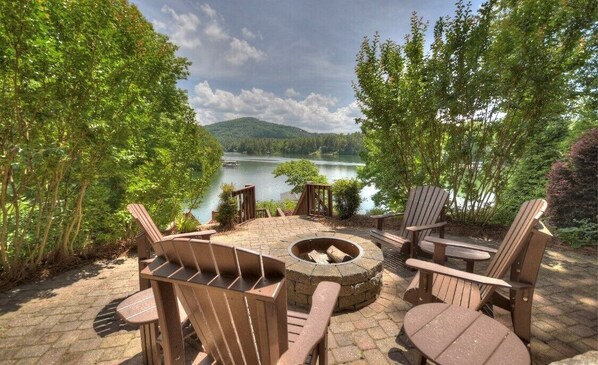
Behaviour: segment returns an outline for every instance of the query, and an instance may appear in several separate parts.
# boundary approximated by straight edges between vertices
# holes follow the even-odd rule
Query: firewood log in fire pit
[[[353,259],[353,257],[342,251],[332,245],[326,250],[326,254],[336,263],[340,263],[348,261],[352,259]]]

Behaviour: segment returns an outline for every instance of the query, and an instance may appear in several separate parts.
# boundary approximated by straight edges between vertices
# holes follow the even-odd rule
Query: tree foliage
[[[542,2],[530,1],[489,1],[475,15],[469,6],[458,1],[455,15],[437,20],[434,27],[434,37],[429,52],[425,52],[426,23],[414,14],[411,20],[411,31],[402,45],[390,40],[382,42],[377,35],[372,39],[365,38],[357,57],[355,92],[365,118],[358,119],[364,134],[364,158],[366,165],[360,174],[366,181],[375,183],[380,190],[374,199],[392,208],[402,205],[411,186],[426,184],[444,186],[451,190],[450,209],[455,219],[487,222],[504,200],[504,193],[516,167],[533,142],[550,125],[558,125],[576,98],[576,72],[586,66],[591,56],[586,40],[595,21],[596,3],[582,0],[563,3],[556,0]]]
[[[218,168],[221,150],[216,141],[202,128],[197,125],[185,93],[176,87],[177,81],[187,76],[188,61],[175,55],[176,47],[153,29],[136,8],[125,1],[110,0],[45,1],[1,1],[0,10],[0,144],[2,155],[0,162],[0,217],[3,225],[0,232],[1,276],[18,277],[26,268],[40,265],[45,260],[64,257],[85,250],[93,243],[99,244],[124,237],[128,215],[123,212],[128,202],[144,202],[158,223],[172,221],[184,201],[193,201],[201,195],[211,175]]]
[[[264,154],[268,153],[281,154],[298,154],[305,155],[312,154],[345,155],[358,155],[362,150],[362,145],[363,141],[361,133],[353,133],[351,134],[320,134],[307,137],[297,137],[289,139],[278,139],[264,138],[252,139],[244,138],[232,140],[222,145],[226,151],[254,154]]]
[[[300,160],[294,160],[282,163],[275,168],[272,173],[276,177],[283,176],[287,177],[286,183],[293,186],[292,192],[297,193],[302,192],[306,183],[311,182],[321,184],[327,184],[327,179],[324,175],[320,175],[318,167],[312,162],[308,160],[302,159]]]

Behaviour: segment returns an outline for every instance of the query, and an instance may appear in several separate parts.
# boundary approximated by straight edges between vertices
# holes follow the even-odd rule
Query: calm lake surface
[[[280,194],[292,190],[291,186],[285,183],[286,177],[282,176],[275,178],[272,172],[279,163],[299,159],[309,159],[317,165],[321,174],[326,176],[330,183],[341,178],[353,178],[357,176],[357,168],[364,165],[358,156],[321,156],[323,157],[292,155],[252,155],[233,153],[225,153],[222,159],[238,161],[238,167],[221,167],[212,180],[209,188],[204,197],[203,201],[198,209],[193,210],[193,214],[204,224],[211,219],[211,211],[216,210],[218,203],[218,196],[220,192],[220,186],[225,183],[233,183],[237,189],[247,184],[256,185],[256,201],[280,200]],[[359,212],[364,213],[374,207],[371,197],[376,191],[373,187],[367,186],[362,189],[361,195],[363,199]]]

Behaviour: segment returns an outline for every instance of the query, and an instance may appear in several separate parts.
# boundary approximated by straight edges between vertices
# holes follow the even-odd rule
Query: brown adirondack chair
[[[551,235],[539,220],[543,214],[547,205],[543,199],[536,199],[523,204],[499,248],[489,265],[485,275],[478,275],[445,267],[438,263],[444,263],[444,251],[449,245],[468,249],[485,248],[460,242],[445,240],[432,240],[435,245],[434,259],[436,264],[415,259],[408,259],[406,265],[419,270],[404,295],[405,300],[415,305],[436,301],[457,305],[480,311],[484,307],[490,310],[495,305],[511,312],[514,331],[525,343],[529,344],[530,338],[531,310],[535,285],[545,247]],[[495,290],[497,287],[509,289],[511,295],[507,296]],[[510,269],[510,280],[506,281],[501,279]]]
[[[139,236],[143,236],[150,249],[157,242],[164,239],[175,238],[188,238],[209,239],[211,235],[215,234],[216,230],[207,230],[164,236],[162,234],[153,221],[143,204],[130,204],[126,207],[136,221],[139,226],[142,230]]]
[[[383,245],[389,245],[402,251],[412,258],[417,256],[418,245],[423,238],[430,234],[431,230],[436,228],[440,229],[440,237],[444,236],[443,228],[446,222],[437,222],[438,219],[448,198],[448,193],[444,190],[438,187],[428,186],[414,187],[410,191],[405,211],[404,213],[394,213],[372,216],[376,221],[376,229],[372,230],[370,234],[371,239],[380,247]],[[384,220],[391,217],[399,216],[403,216],[398,234],[394,234],[383,230]]]
[[[160,364],[159,331],[157,324],[157,313],[155,309],[155,300],[148,280],[140,277],[140,291],[122,302],[117,308],[117,314],[126,322],[140,327],[144,364]],[[154,246],[158,241],[171,238],[195,238],[208,239],[217,231],[209,230],[163,236],[142,204],[131,204],[126,207],[141,229],[140,234],[135,238],[138,251],[139,272],[147,265],[147,261],[159,247]],[[194,333],[189,328],[186,314],[181,310],[180,326],[185,329],[186,337]]]
[[[141,272],[141,276],[150,280],[155,294],[163,340],[165,364],[185,364],[181,332],[177,317],[177,291],[181,293],[179,298],[206,352],[199,354],[193,363],[244,364],[302,364],[309,360],[313,365],[319,356],[319,364],[326,364],[327,348],[327,330],[332,312],[336,304],[340,288],[339,283],[321,282],[312,296],[312,309],[308,315],[287,310],[285,268],[285,263],[275,258],[232,246],[191,239],[174,239],[157,242],[158,257]]]

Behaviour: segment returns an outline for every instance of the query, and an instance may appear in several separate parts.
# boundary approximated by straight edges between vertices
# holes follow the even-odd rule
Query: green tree
[[[160,224],[172,221],[184,202],[194,201],[200,196],[210,177],[219,167],[220,146],[196,121],[185,93],[177,88],[177,81],[187,76],[188,61],[175,55],[176,48],[164,35],[157,34],[136,8],[125,1],[110,0],[42,1],[0,1],[0,146],[2,157],[0,164],[0,217],[2,224],[0,231],[0,277],[19,278],[27,269],[86,250],[92,245],[98,245],[124,237],[126,233],[126,204],[135,201],[145,203]]]
[[[319,169],[314,163],[308,160],[302,159],[300,160],[295,160],[282,163],[277,166],[272,172],[275,177],[283,176],[287,177],[286,183],[293,186],[292,192],[297,193],[302,192],[306,183],[311,182],[319,184],[327,184],[327,180],[325,176],[319,174]]]
[[[403,203],[410,187],[423,184],[441,185],[451,189],[450,209],[455,219],[488,222],[503,201],[505,189],[519,162],[534,140],[551,124],[556,128],[566,113],[576,86],[574,74],[590,59],[586,39],[594,22],[595,3],[581,0],[564,4],[555,0],[542,3],[531,1],[489,1],[475,15],[468,6],[459,1],[454,16],[439,19],[434,26],[434,38],[428,53],[424,53],[426,24],[414,14],[411,23],[411,33],[402,45],[391,41],[381,42],[377,34],[372,40],[365,38],[357,58],[355,91],[365,117],[357,120],[363,131],[365,151],[362,155],[366,164],[360,176],[378,187],[380,191],[373,199],[394,209]]]

